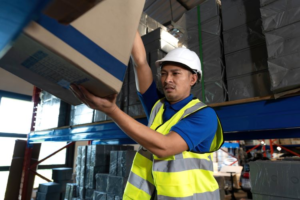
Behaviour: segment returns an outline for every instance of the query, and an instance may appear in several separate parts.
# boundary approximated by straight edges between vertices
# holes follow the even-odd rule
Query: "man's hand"
[[[88,91],[88,90],[81,86],[72,84],[70,87],[71,91],[75,94],[75,96],[85,104],[91,108],[94,109],[101,111],[109,115],[117,108],[116,101],[117,94],[116,94],[101,98],[94,95]]]

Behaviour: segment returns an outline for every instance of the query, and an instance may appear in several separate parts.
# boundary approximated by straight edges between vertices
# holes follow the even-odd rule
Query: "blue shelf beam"
[[[262,139],[285,138],[300,138],[300,95],[292,97],[274,100],[259,101],[255,102],[219,107],[214,107],[221,121],[224,131],[224,136],[225,140],[245,140]],[[47,141],[71,141],[94,140],[94,143],[101,144],[134,144],[135,142],[128,137],[114,122],[107,122],[109,123],[93,124],[84,126],[72,127],[42,131],[38,131],[34,132],[29,135],[29,143],[35,143]],[[136,119],[146,125],[147,123],[147,118]]]

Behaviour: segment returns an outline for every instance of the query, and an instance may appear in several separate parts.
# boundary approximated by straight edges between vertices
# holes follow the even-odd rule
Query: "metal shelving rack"
[[[294,96],[285,98],[264,100],[239,104],[221,106],[213,107],[220,118],[224,131],[225,140],[250,140],[259,139],[288,138],[300,138],[300,96]],[[30,132],[28,139],[29,144],[51,141],[74,141],[89,140],[97,141],[98,144],[134,144],[135,142],[128,137],[114,122],[104,122],[100,123],[96,123],[79,126],[69,127],[63,127],[49,130]],[[143,118],[139,118],[136,120],[144,124],[148,123],[145,117]]]

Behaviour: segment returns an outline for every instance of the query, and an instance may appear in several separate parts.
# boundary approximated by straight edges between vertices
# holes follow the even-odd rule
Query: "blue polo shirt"
[[[211,107],[207,107],[181,120],[175,125],[170,130],[179,134],[186,142],[189,148],[189,151],[197,152],[201,153],[208,152],[217,129],[218,124],[217,117],[215,112]],[[149,119],[152,108],[159,99],[164,96],[157,90],[155,82],[153,82],[146,92],[143,94],[138,93],[140,99],[144,108],[146,114]],[[193,96],[191,95],[181,101],[171,105],[168,101],[165,101],[165,111],[163,117],[164,122],[168,120],[177,112],[192,100]]]

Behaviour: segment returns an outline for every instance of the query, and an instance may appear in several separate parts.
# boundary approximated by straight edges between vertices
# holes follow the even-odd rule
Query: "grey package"
[[[223,30],[226,31],[239,26],[248,22],[261,18],[260,9],[260,1],[258,0],[238,0],[240,1],[232,0],[222,0],[222,18]]]
[[[201,23],[202,23],[208,20],[217,16],[219,16],[219,10],[220,10],[219,6],[216,1],[217,0],[208,0],[199,5],[200,11],[200,17]],[[185,25],[182,28],[197,26],[198,24],[198,8],[197,6],[192,9],[184,13],[182,17],[177,21],[176,20],[176,24]]]
[[[36,200],[60,200],[60,193],[48,193],[50,194],[46,193],[38,192],[37,191]]]
[[[117,176],[115,175],[117,175],[118,159],[118,151],[111,151],[110,154],[110,163],[109,170],[109,174]]]
[[[82,146],[81,149],[81,160],[80,164],[82,167],[85,166],[87,161],[86,162],[87,158],[87,146]]]
[[[81,148],[83,146],[78,146],[77,148],[77,152],[76,165],[81,165],[81,159],[82,155]]]
[[[193,87],[191,93],[196,97],[207,104],[225,102],[227,98],[227,92],[226,87],[223,80],[217,80],[219,81],[214,81],[205,83],[204,86],[205,94],[205,98],[203,101],[202,90],[202,85],[203,84],[199,83]]]
[[[267,195],[261,194],[256,194],[252,193],[253,199],[258,200],[296,200],[293,198],[287,198],[276,196]]]
[[[127,178],[129,175],[133,161],[134,158],[136,153],[135,151],[118,151],[118,159],[117,166],[118,164],[117,171],[117,176],[121,176]]]
[[[38,191],[38,192],[47,193],[59,193],[61,192],[61,188],[60,184],[52,182],[47,182],[49,183],[45,183],[39,184]]]
[[[262,7],[275,1],[278,1],[276,0],[260,0],[260,4]]]
[[[79,195],[80,199],[85,199],[85,195],[86,189],[85,187],[79,187]]]
[[[292,24],[291,24],[281,28],[268,32],[265,33],[266,40],[266,44],[268,45],[272,45],[281,42],[283,42],[290,39],[299,37],[300,33],[300,22]]]
[[[251,180],[252,193],[256,194],[267,195],[275,197],[296,199],[300,199],[300,192],[299,188],[300,172],[299,170],[300,166],[300,162],[296,161],[257,161],[253,162],[250,162]]]
[[[276,1],[271,3],[260,9],[263,22],[263,28],[265,32],[270,31],[287,25],[290,24],[300,21],[300,1],[296,0],[278,0]]]
[[[263,70],[268,68],[268,57],[266,45],[257,45],[259,46],[254,46],[243,50],[232,53],[225,56],[226,66],[226,73],[227,79],[233,78],[233,77],[241,75],[247,74],[258,71]]]
[[[74,200],[72,199],[79,196],[79,194],[78,185],[73,183],[68,183],[67,185],[64,199],[67,200]]]
[[[106,173],[107,171],[108,166],[104,165],[106,166],[99,166],[93,167],[95,166],[87,167],[85,183],[85,187],[91,189],[95,189],[96,187],[96,180],[95,175],[98,173]]]
[[[89,188],[86,188],[85,194],[85,198],[83,199],[88,200],[93,200],[93,198],[94,190]]]
[[[122,196],[125,187],[126,181],[127,179],[124,178],[119,176],[115,176],[107,174],[96,174],[96,190],[100,192],[108,193],[109,194],[113,194],[117,196]]]
[[[93,196],[93,200],[107,200],[107,194],[103,192],[95,191],[94,190]]]
[[[265,37],[263,33],[262,34],[261,20],[259,19],[254,21],[253,21],[235,28],[225,32],[223,32],[223,37],[225,54],[231,53],[240,50],[256,45],[265,43]]]
[[[94,110],[90,108],[84,104],[80,104],[82,105],[72,106],[71,105],[70,123],[71,126],[77,125],[81,124],[92,123],[93,121]]]
[[[149,44],[153,43],[153,42],[161,39],[167,42],[171,45],[173,46],[177,46],[177,42],[178,40],[176,38],[166,31],[160,28],[159,28],[155,30],[142,37],[142,40],[145,46]]]
[[[229,101],[248,98],[266,96],[272,94],[270,90],[270,76],[268,71],[266,70],[262,70],[264,71],[259,71],[255,73],[246,75],[238,76],[227,80],[228,91],[228,95]]]
[[[56,181],[62,181],[71,180],[72,178],[73,169],[71,168],[53,168],[52,171],[52,179]]]
[[[270,73],[271,83],[271,90],[275,92],[293,89],[300,86],[300,71],[299,62],[300,52],[293,54],[282,57],[275,59],[269,59],[268,62],[268,68]]]
[[[269,59],[273,59],[285,56],[299,52],[300,52],[300,37],[296,37],[298,38],[293,38],[282,41],[271,45],[267,45],[268,55]]]

